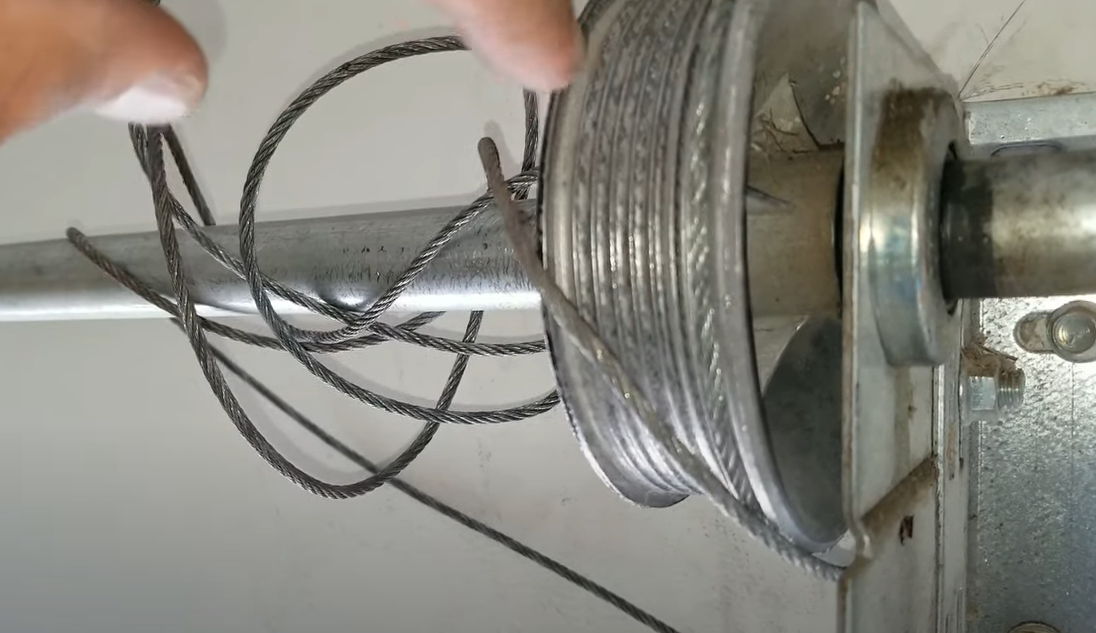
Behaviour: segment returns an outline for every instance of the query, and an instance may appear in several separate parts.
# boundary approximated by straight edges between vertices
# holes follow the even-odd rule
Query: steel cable
[[[214,218],[173,128],[129,127],[139,163],[149,180],[163,249],[175,292],[175,301],[161,296],[137,276],[102,253],[75,227],[68,230],[69,241],[109,276],[170,315],[188,337],[210,386],[243,437],[275,470],[313,494],[331,498],[349,498],[363,495],[387,483],[446,517],[498,543],[608,603],[656,632],[677,633],[671,626],[585,576],[396,478],[431,442],[443,422],[474,424],[521,419],[547,411],[560,401],[557,391],[534,403],[497,412],[449,412],[471,356],[510,356],[541,353],[546,347],[544,342],[485,344],[476,342],[484,313],[472,312],[465,335],[460,341],[418,332],[442,315],[438,312],[424,313],[395,326],[375,321],[381,310],[357,314],[304,295],[256,272],[249,276],[246,265],[207,238],[201,228],[215,225]],[[434,410],[417,407],[420,414],[433,412],[443,419],[429,421],[401,455],[381,469],[308,418],[206,340],[205,331],[244,344],[273,349],[286,349],[287,340],[310,353],[326,354],[372,346],[391,341],[401,341],[458,355]],[[197,316],[187,285],[175,225],[179,226],[219,263],[254,284],[253,291],[268,292],[353,328],[344,335],[291,331],[302,336],[263,336]],[[347,485],[334,485],[316,480],[280,455],[250,422],[218,367],[224,367],[318,439],[370,473],[366,479]],[[390,47],[350,62],[319,81],[328,88],[304,93],[307,105],[290,106],[294,121],[310,104],[339,83],[382,62],[438,51],[464,49],[456,37],[444,37]],[[427,245],[410,270],[383,298],[388,305],[460,230],[476,219],[492,200],[488,192],[462,212]],[[522,173],[509,181],[510,193],[520,200],[537,181],[535,169],[539,125],[536,95],[525,92],[526,132]],[[162,145],[167,145],[201,223],[195,222],[171,192],[164,167]],[[282,138],[290,125],[280,116],[274,128]],[[264,165],[272,157],[273,146],[265,145]],[[250,181],[257,190],[261,175]],[[329,77],[339,77],[333,85]],[[385,399],[380,403],[399,403]]]
[[[579,311],[550,277],[537,257],[535,248],[521,231],[519,214],[506,189],[495,144],[488,138],[480,143],[481,158],[500,213],[504,214],[507,231],[519,260],[542,296],[546,313],[589,363],[599,368],[616,404],[631,411],[641,426],[636,432],[644,434],[644,445],[652,445],[669,465],[689,479],[690,486],[707,497],[727,516],[753,536],[787,561],[819,577],[836,580],[844,570],[812,555],[790,541],[750,503],[742,501],[727,483],[718,467],[680,439],[677,429],[656,412],[643,389],[631,376],[628,369],[599,333]]]
[[[310,492],[330,498],[351,498],[376,489],[375,478],[347,485],[334,485],[319,481],[293,465],[269,444],[248,418],[217,367],[205,333],[264,348],[281,349],[307,356],[314,370],[343,393],[384,410],[428,422],[421,440],[429,441],[431,424],[495,424],[526,419],[553,409],[560,400],[556,391],[530,403],[503,409],[476,411],[452,411],[448,404],[460,383],[463,370],[446,385],[446,397],[433,409],[386,396],[355,385],[319,364],[310,354],[348,351],[395,340],[458,354],[458,364],[464,367],[468,355],[504,356],[537,353],[545,349],[543,341],[515,343],[478,343],[473,336],[458,341],[417,331],[439,317],[440,313],[424,313],[393,327],[376,319],[463,228],[474,222],[491,201],[487,194],[459,213],[428,244],[391,289],[382,295],[371,310],[358,314],[303,295],[259,273],[255,259],[253,236],[240,261],[205,236],[201,227],[212,225],[214,218],[173,129],[131,126],[130,135],[139,161],[152,190],[160,236],[176,299],[164,298],[132,273],[100,253],[79,230],[69,229],[69,240],[87,257],[117,281],[177,319],[188,336],[212,390],[243,437],[276,470]],[[179,254],[176,224],[217,261],[252,284],[253,293],[265,298],[268,291],[319,314],[343,322],[344,328],[335,332],[311,332],[293,328],[276,317],[270,319],[275,337],[249,332],[197,316],[189,293],[185,268]],[[347,62],[325,75],[293,102],[275,122],[254,161],[265,169],[277,144],[301,115],[324,94],[352,77],[381,64],[418,55],[463,50],[463,44],[456,37],[441,37],[391,46]],[[536,181],[534,166],[539,127],[536,97],[526,93],[526,144],[523,154],[523,173],[509,182],[513,193],[521,198]],[[168,186],[163,151],[166,143],[202,224],[189,215]],[[262,176],[253,167],[245,187],[243,229],[253,226],[254,202]],[[426,444],[416,441],[395,463],[410,462]]]
[[[504,182],[491,148],[482,149],[491,188],[432,237],[395,283],[364,311],[351,311],[305,295],[263,275],[256,253],[255,216],[262,180],[279,144],[310,106],[347,80],[380,65],[405,58],[465,49],[456,37],[438,37],[390,46],[342,64],[301,93],[277,118],[258,147],[244,185],[239,217],[240,255],[238,259],[207,237],[202,228],[214,224],[214,217],[173,129],[131,126],[131,141],[151,188],[159,234],[175,297],[163,297],[137,276],[103,255],[76,229],[68,230],[69,241],[109,276],[173,317],[187,336],[211,389],[241,435],[270,466],[306,491],[335,500],[358,497],[388,483],[438,511],[587,589],[658,632],[674,630],[625,600],[529,548],[395,479],[427,446],[442,424],[496,424],[527,419],[552,409],[561,401],[558,390],[520,406],[481,411],[454,411],[450,408],[471,356],[510,356],[545,352],[545,342],[478,343],[483,313],[472,313],[463,339],[456,340],[420,332],[442,314],[426,312],[394,326],[378,320],[462,229],[473,223],[494,201],[511,225],[516,212],[510,200],[524,198],[537,181],[536,164],[539,124],[536,96],[525,92],[526,133],[521,174]],[[523,265],[544,297],[545,309],[592,365],[598,367],[617,399],[642,425],[627,432],[656,440],[667,454],[668,471],[654,474],[671,489],[684,480],[685,491],[705,494],[725,513],[784,558],[817,575],[832,579],[841,571],[796,548],[759,514],[733,447],[720,446],[718,459],[697,453],[696,429],[682,428],[679,422],[664,422],[603,339],[546,274],[532,247],[509,231]],[[416,438],[393,462],[380,469],[305,418],[210,344],[206,333],[254,346],[286,351],[318,379],[357,401],[427,423]],[[316,356],[374,346],[394,340],[457,355],[443,392],[434,407],[426,407],[371,391],[349,381],[323,364]],[[370,476],[350,484],[330,484],[308,474],[279,453],[252,423],[222,373],[222,367],[243,380],[322,441],[370,472]],[[274,336],[241,330],[197,315],[177,240],[185,234],[222,265],[247,282],[259,313]],[[628,299],[616,299],[592,281],[595,275],[611,271],[584,271],[584,291],[624,312],[625,321],[635,321],[628,304],[664,289],[652,278],[635,287],[625,268],[611,270]],[[611,215],[590,216],[587,249],[622,262],[626,253],[597,251],[615,242],[606,236],[632,233],[644,220],[631,217],[615,206]],[[274,310],[271,294],[341,324],[335,330],[310,330],[291,325]],[[703,401],[713,376],[689,373],[685,388],[690,408],[717,417],[717,404]],[[667,2],[665,11],[696,10],[695,29],[720,29],[726,24],[703,14],[703,7],[743,10],[733,3],[680,2]],[[167,145],[199,218],[190,215],[168,187],[163,148]],[[628,126],[627,99],[607,105],[601,119]],[[668,60],[653,53],[654,46],[634,50],[634,64],[655,67]],[[713,366],[715,348],[689,351],[696,373]],[[683,277],[705,269],[683,243]],[[629,70],[621,67],[612,81],[624,82]],[[649,161],[662,159],[654,145],[647,154]],[[614,441],[639,445],[622,432]],[[661,32],[671,41],[682,36],[671,29]],[[594,162],[590,174],[606,168]],[[698,179],[694,196],[704,195]],[[701,129],[689,138],[702,139]],[[624,332],[634,340],[638,332]],[[658,134],[656,125],[645,131]]]
[[[596,3],[606,18],[588,25],[591,53],[596,60],[554,107],[540,199],[544,214],[543,264],[530,244],[515,248],[550,317],[547,327],[559,381],[566,394],[569,417],[588,457],[606,483],[624,497],[643,506],[665,507],[694,494],[704,495],[745,530],[788,561],[816,575],[835,580],[842,572],[788,539],[764,513],[746,469],[736,428],[761,424],[762,411],[749,409],[760,393],[750,331],[745,262],[723,262],[744,253],[732,209],[746,204],[745,165],[731,166],[724,160],[744,160],[746,129],[732,135],[727,130],[749,119],[749,103],[753,66],[737,67],[753,58],[763,0],[608,0]],[[480,149],[499,209],[509,215],[508,234],[515,245],[526,238],[514,232],[514,207],[500,179],[495,152],[488,145]],[[745,328],[720,328],[720,324],[745,313]],[[730,107],[730,102],[745,95],[746,107]]]
[[[595,596],[657,633],[679,633],[677,630],[652,614],[575,570],[510,536],[458,510],[416,487],[400,479],[391,479],[387,484],[428,508],[472,531],[482,535]],[[375,464],[316,424],[253,376],[214,347],[212,352],[225,367],[298,424],[334,450],[370,473],[382,472]]]

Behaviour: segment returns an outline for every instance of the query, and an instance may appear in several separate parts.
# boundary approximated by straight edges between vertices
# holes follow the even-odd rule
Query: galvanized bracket
[[[1084,150],[1096,149],[1096,93],[1079,93],[1066,95],[965,103],[966,145],[959,148],[964,158],[978,159],[1018,152]]]
[[[1096,305],[1080,298],[987,300],[982,303],[980,325],[986,344],[1014,357],[1027,374],[1024,399],[1029,404],[1009,415],[971,421],[968,463],[970,467],[967,628],[973,633],[1048,633],[1091,630],[1096,614],[1090,595],[1096,590],[1096,541],[1092,539],[1096,526],[1096,427],[1091,423],[1096,416],[1096,366],[1087,363],[1096,358]],[[961,150],[964,156],[985,158],[1016,153],[1053,152],[1096,148],[1096,93],[964,104],[967,144]],[[955,558],[945,561],[946,566],[958,564]]]
[[[871,214],[873,178],[884,177],[873,165],[879,144],[879,127],[889,115],[886,98],[896,90],[953,95],[958,91],[900,25],[888,25],[874,8],[865,4],[858,7],[850,44],[850,89],[846,175],[845,252],[844,498],[847,521],[857,544],[857,559],[840,584],[840,630],[852,633],[883,631],[930,632],[952,630],[962,604],[964,565],[942,569],[939,558],[965,554],[965,483],[959,477],[958,429],[942,421],[958,422],[959,346],[949,345],[943,368],[892,365],[885,348],[878,285],[873,282],[874,240]],[[956,317],[937,325],[942,329],[953,328],[956,342],[963,306],[956,306]]]

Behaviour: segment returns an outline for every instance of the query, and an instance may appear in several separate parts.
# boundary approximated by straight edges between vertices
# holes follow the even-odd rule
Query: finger
[[[543,90],[559,89],[568,84],[580,65],[583,54],[582,38],[576,24],[570,0],[432,0],[452,16],[470,46],[486,57],[488,61],[529,88]]]
[[[163,123],[191,112],[204,94],[207,78],[206,60],[195,42],[175,20],[145,0],[0,0],[0,139],[66,111],[86,106],[108,117],[143,123]]]

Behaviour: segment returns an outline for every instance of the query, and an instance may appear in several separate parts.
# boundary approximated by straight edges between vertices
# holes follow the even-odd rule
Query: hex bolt
[[[982,414],[999,414],[1019,409],[1023,403],[1026,378],[1022,370],[1016,369],[1002,371],[995,375],[987,376],[970,375],[967,381],[970,410],[975,413]]]
[[[1026,380],[1024,372],[1015,366],[1015,359],[978,345],[969,347],[964,354],[966,373],[964,400],[965,408],[972,420],[991,421],[999,419],[1002,414],[1018,409],[1023,405]]]
[[[1028,352],[1040,354],[1052,353],[1067,361],[1075,363],[1085,363],[1096,362],[1096,304],[1084,301],[1073,301],[1062,306],[1053,312],[1034,312],[1023,317],[1016,326],[1014,333],[1015,340],[1021,348]]]
[[[1096,314],[1080,304],[1074,304],[1064,312],[1055,315],[1050,324],[1051,343],[1060,354],[1073,355],[1082,355],[1096,347]]]

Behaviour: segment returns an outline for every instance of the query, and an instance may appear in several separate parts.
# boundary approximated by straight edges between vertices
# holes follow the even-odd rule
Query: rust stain
[[[977,375],[996,375],[1003,371],[1015,371],[1017,358],[989,347],[985,343],[984,337],[980,337],[961,349],[961,359],[964,368],[968,374]]]
[[[904,545],[906,541],[912,539],[914,534],[914,516],[910,515],[906,515],[902,520],[899,526],[899,538],[900,544]]]
[[[1021,94],[1022,97],[1051,96],[1061,96],[1070,94],[1085,89],[1085,85],[1074,81],[1054,80],[1041,82],[1029,88],[1024,89]]]
[[[1044,81],[1034,85],[1020,82],[998,85],[990,85],[993,75],[987,75],[963,97],[968,98],[982,97],[998,93],[1006,93],[1006,98],[1021,98],[1055,96],[1061,96],[1086,91],[1090,88],[1085,83],[1061,80],[1054,80]]]
[[[863,525],[868,532],[874,535],[880,535],[908,515],[910,511],[934,486],[938,472],[934,456],[930,456],[924,460],[904,479],[896,486],[874,507],[863,518]]]
[[[951,96],[944,91],[933,88],[907,88],[892,82],[882,102],[877,136],[871,159],[872,196],[886,196],[888,202],[896,195],[907,195],[916,188],[923,187],[920,175],[925,160],[926,146],[923,130],[927,121],[936,121],[943,109],[951,106]]]
[[[862,518],[862,526],[871,539],[885,541],[895,533],[890,531],[898,522],[898,534],[901,545],[913,537],[913,517],[911,513],[916,505],[934,488],[938,473],[934,456],[930,455],[913,470]],[[839,587],[839,596],[846,596],[850,585],[871,563],[870,559],[858,557],[842,576]]]

